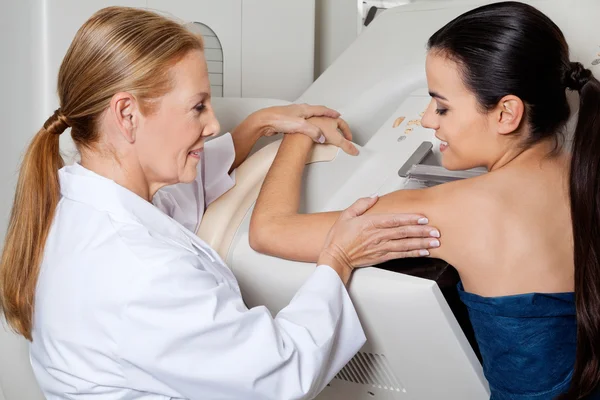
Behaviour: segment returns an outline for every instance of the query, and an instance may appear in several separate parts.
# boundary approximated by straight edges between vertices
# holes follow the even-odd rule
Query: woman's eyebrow
[[[429,94],[431,97],[446,101],[448,101],[448,99],[435,92],[431,91],[430,90]]]

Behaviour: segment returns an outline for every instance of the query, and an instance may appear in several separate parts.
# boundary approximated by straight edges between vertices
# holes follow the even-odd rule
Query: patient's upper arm
[[[430,249],[431,256],[445,260],[460,270],[465,256],[471,248],[478,248],[478,241],[486,240],[480,235],[485,235],[485,231],[477,227],[478,223],[482,227],[481,220],[482,216],[489,215],[492,206],[489,200],[490,196],[484,196],[481,192],[481,186],[474,182],[477,178],[465,180],[453,182],[425,189],[410,189],[396,191],[381,197],[373,208],[368,211],[372,213],[417,213],[425,215],[429,220],[429,224],[439,229],[441,234],[441,246],[437,249]]]

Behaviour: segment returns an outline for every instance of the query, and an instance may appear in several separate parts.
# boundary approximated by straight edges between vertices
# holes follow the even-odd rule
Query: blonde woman
[[[261,110],[250,116],[232,132],[205,144],[205,139],[220,131],[210,102],[210,88],[201,39],[171,20],[143,10],[116,7],[99,10],[78,31],[61,65],[58,80],[59,107],[32,141],[23,162],[0,268],[0,306],[11,328],[31,341],[31,362],[36,376],[47,399],[294,399],[315,396],[364,343],[364,334],[344,286],[353,268],[383,260],[386,254],[405,255],[402,241],[395,241],[409,225],[417,225],[421,215],[360,217],[377,199],[362,199],[349,208],[332,231],[315,271],[290,303],[274,319],[265,307],[245,308],[235,277],[212,249],[194,235],[206,206],[235,184],[229,172],[243,161],[258,138],[276,132],[302,132],[317,140],[321,131],[304,120],[311,116],[338,117],[337,113],[324,107],[296,106]],[[64,168],[59,152],[59,136],[68,126],[81,155],[81,162]],[[433,229],[423,225],[416,227],[424,237]],[[353,254],[340,262],[339,250]]]

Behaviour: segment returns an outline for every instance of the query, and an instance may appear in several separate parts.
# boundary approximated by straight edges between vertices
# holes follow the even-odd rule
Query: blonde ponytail
[[[31,333],[33,309],[33,300],[44,246],[60,196],[60,189],[58,179],[58,171],[64,164],[59,152],[59,136],[68,126],[65,118],[58,109],[32,140],[23,159],[18,181],[9,225],[4,244],[4,249],[0,263],[0,306],[10,326],[31,341]]]

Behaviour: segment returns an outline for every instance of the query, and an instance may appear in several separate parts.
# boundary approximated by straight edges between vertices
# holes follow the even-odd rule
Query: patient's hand
[[[319,143],[327,143],[332,144],[340,148],[349,155],[358,155],[358,150],[351,141],[352,139],[352,133],[347,123],[343,119],[339,118],[314,117],[307,120],[310,123],[319,128],[322,133]]]

